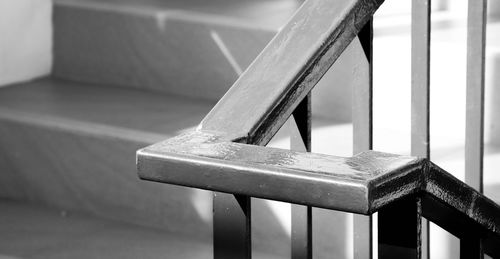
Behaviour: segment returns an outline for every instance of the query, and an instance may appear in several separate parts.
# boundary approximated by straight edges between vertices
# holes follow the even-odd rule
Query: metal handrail
[[[485,252],[500,258],[500,207],[480,193],[455,178],[428,160],[369,151],[350,158],[345,158],[261,147],[253,145],[265,145],[286,121],[298,105],[356,36],[362,27],[372,16],[384,0],[307,0],[288,23],[269,44],[207,116],[196,130],[137,151],[137,165],[139,174],[142,179],[229,193],[250,197],[257,197],[368,215],[379,211],[379,253],[390,258],[402,252],[394,247],[405,248],[403,254],[420,258],[420,221],[422,216],[436,223],[452,233],[470,242],[462,246],[462,255]]]
[[[421,211],[423,216],[458,236],[469,235],[471,231],[481,236],[485,245],[484,250],[494,256],[500,256],[500,208],[497,204],[426,159],[395,155],[372,151],[364,152],[349,158],[263,147],[225,141],[224,139],[216,135],[199,131],[195,131],[158,143],[137,152],[137,160],[139,176],[146,180],[256,197],[361,214],[370,215],[402,200],[418,198],[422,200]]]

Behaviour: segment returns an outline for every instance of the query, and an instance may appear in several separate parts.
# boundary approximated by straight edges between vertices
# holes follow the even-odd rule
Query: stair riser
[[[122,9],[99,6],[94,3],[90,5],[82,3],[78,5],[66,4],[56,2],[54,9],[54,58],[53,73],[55,77],[96,84],[135,88],[187,96],[215,101],[219,100],[275,34],[276,30],[255,27],[215,16],[195,14],[178,11],[164,11],[136,8]],[[361,78],[366,78],[365,66],[359,62],[365,58],[358,40],[354,41],[319,83],[313,93],[313,114],[346,122],[351,120],[351,90],[355,85],[366,84]]]
[[[253,28],[249,26],[235,25],[227,21],[201,17],[186,13],[148,10],[114,10],[106,8],[69,5],[56,3],[54,9],[54,57],[53,74],[57,77],[79,81],[137,88],[184,95],[212,100],[218,100],[228,89],[241,73],[259,53],[276,32],[272,30]]]
[[[0,123],[0,171],[0,198],[31,201],[45,204],[63,210],[76,210],[107,218],[149,226],[163,228],[173,232],[209,239],[211,235],[211,226],[210,217],[203,218],[199,215],[210,214],[211,193],[187,188],[142,181],[136,176],[135,150],[149,144],[88,134],[63,131],[57,129],[5,120]],[[193,202],[196,197],[198,204],[198,211]]]
[[[128,140],[123,136],[114,138],[94,131],[69,129],[46,125],[22,118],[10,119],[0,114],[0,179],[0,199],[8,199],[31,202],[44,205],[64,211],[77,211],[104,218],[155,228],[160,228],[182,236],[187,236],[208,243],[212,243],[212,192],[202,190],[144,181],[137,178],[135,160],[135,151],[159,140],[146,141]],[[289,251],[289,238],[270,209],[268,204],[262,200],[254,200],[254,248],[258,251],[265,251],[277,255],[286,255]]]

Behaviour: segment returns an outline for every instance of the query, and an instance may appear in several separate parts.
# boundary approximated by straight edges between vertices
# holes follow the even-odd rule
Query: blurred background
[[[293,14],[303,1],[295,0],[0,0],[0,189],[0,258],[211,258],[212,198],[210,192],[139,181],[135,172],[135,150],[193,128],[203,117]],[[464,177],[466,51],[467,0],[433,0],[432,6],[431,69],[431,160],[460,179]],[[411,1],[386,0],[374,17],[374,150],[406,155],[410,154],[411,18]],[[351,90],[367,74],[356,66],[362,56],[357,38],[313,90],[313,121],[312,152],[343,156],[352,156]],[[493,200],[500,201],[500,125],[500,1],[490,0],[487,28],[484,193]],[[256,258],[286,258],[290,256],[290,204],[253,199],[253,242]],[[352,258],[352,214],[314,209],[314,258]],[[458,240],[436,226],[431,226],[431,258],[458,258]],[[284,126],[268,146],[289,148],[288,127]]]

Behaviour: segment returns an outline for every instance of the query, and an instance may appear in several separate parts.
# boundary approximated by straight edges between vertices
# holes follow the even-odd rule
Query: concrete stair
[[[87,214],[50,209],[34,204],[0,200],[0,234],[0,258],[64,259],[69,258],[75,259],[100,258],[112,258],[133,259],[138,258],[161,259],[170,259],[185,258],[196,259],[209,258],[212,253],[212,245],[192,238],[173,234],[167,231],[155,228],[150,228],[98,218]],[[281,258],[268,254],[257,252],[257,258],[277,259]]]
[[[301,3],[293,0],[228,1],[169,1],[55,0],[54,5],[54,26],[53,71],[50,77],[0,88],[0,212],[0,257],[61,258],[211,258],[212,222],[212,197],[211,192],[138,180],[135,167],[135,150],[195,127]],[[256,229],[255,258],[279,258],[289,252],[282,243],[288,238],[263,200],[262,209],[255,219],[267,223]]]
[[[46,78],[31,82],[0,88],[0,173],[0,207],[5,199],[21,204],[26,202],[53,210],[88,215],[92,218],[133,225],[167,233],[166,243],[178,236],[204,244],[200,249],[212,243],[212,194],[207,191],[142,181],[136,176],[135,153],[137,149],[188,130],[197,125],[212,106],[211,102],[126,88],[80,83],[51,78]],[[255,224],[256,252],[262,256],[257,258],[273,258],[287,253],[287,236],[273,213],[264,201],[255,201],[258,212],[254,218],[262,224]],[[25,219],[30,224],[44,224],[35,216],[29,215],[16,221],[20,227]],[[4,232],[0,229],[0,233],[9,233],[21,239],[23,235],[32,235],[15,230]],[[24,214],[16,205],[8,210],[15,210],[14,214]],[[8,239],[5,246],[17,246]],[[47,232],[48,236],[56,235],[56,239],[60,238],[57,233]],[[28,250],[34,248],[37,243],[33,240]],[[104,239],[108,238],[107,230],[103,230]],[[109,258],[122,258],[111,253]],[[70,230],[72,221],[65,225]],[[0,226],[9,221],[0,221]],[[203,251],[204,256],[211,256]]]
[[[260,0],[256,1],[232,0],[205,1],[199,0],[171,0],[167,1],[153,0],[144,1],[134,0],[121,1],[105,0],[56,0],[54,8],[54,66],[53,73],[55,77],[79,81],[144,89],[212,100],[218,100],[269,41],[300,4],[299,0]]]
[[[190,197],[201,194],[187,188],[173,187],[140,181],[135,172],[135,150],[195,126],[211,107],[210,103],[128,89],[98,86],[52,79],[44,79],[33,82],[0,89],[0,130],[3,134],[0,138],[1,159],[0,197],[41,203],[61,209],[82,211],[99,216],[150,226],[156,226],[176,232],[195,233],[203,237],[209,237],[209,224],[200,219],[191,204]],[[180,212],[170,209],[180,205],[187,208]]]
[[[106,220],[85,214],[44,208],[40,205],[2,200],[0,204],[0,223],[0,231],[2,235],[0,244],[1,258],[135,258],[207,258],[207,254],[211,253],[212,248],[206,243],[189,238],[173,235],[169,232],[135,225]]]

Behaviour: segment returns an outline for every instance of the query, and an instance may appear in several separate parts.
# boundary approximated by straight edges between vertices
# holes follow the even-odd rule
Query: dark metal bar
[[[291,259],[312,259],[312,207],[308,206],[296,205],[292,204],[292,218],[291,222],[292,226],[291,247]]]
[[[495,225],[494,221],[498,221],[499,216],[490,214],[495,209],[485,204],[481,201],[471,206],[479,209],[468,215],[452,207],[447,205],[438,199],[437,196],[427,195],[422,195],[422,215],[431,221],[455,236],[461,239],[460,245],[464,252],[468,250],[475,250],[474,245],[477,240],[481,239],[481,248],[494,258],[500,258],[500,236],[494,236],[485,233],[489,232],[475,220],[470,220],[479,214],[490,215],[482,218],[482,221],[491,225]],[[473,200],[476,198],[469,196],[474,193],[462,193],[464,200]],[[458,193],[460,188],[455,187],[453,192]],[[468,249],[467,245],[473,245]],[[463,258],[469,258],[464,255]]]
[[[251,204],[249,196],[239,195],[235,195],[224,193],[219,193],[215,192],[213,198],[213,249],[215,259],[233,259],[235,258],[250,259],[252,254],[251,247],[251,222],[250,218],[251,214]]]
[[[291,210],[291,226],[292,230],[291,243],[291,255],[292,259],[312,259],[312,208],[309,206],[305,206],[292,204]],[[296,108],[291,119],[291,149],[296,151],[309,152],[311,151],[311,94],[309,94]]]
[[[378,214],[378,243],[379,241],[378,253],[379,259],[396,259],[403,258],[407,259],[416,258],[421,258],[421,242],[420,238],[421,224],[421,204],[419,199],[411,198],[396,202],[381,209]]]
[[[485,69],[485,58],[487,3],[487,0],[468,0],[468,22],[467,45],[467,68],[466,115],[466,129],[465,152],[465,182],[480,192],[483,192],[483,178],[484,126],[484,91]]]
[[[498,244],[500,243],[500,239],[498,236],[495,241],[495,238],[485,239],[484,238],[480,241],[482,241],[482,247],[483,251],[485,254],[485,258],[489,258],[487,259],[494,258],[500,258],[500,247]]]
[[[412,79],[411,104],[412,110],[411,114],[412,118],[411,129],[411,151],[412,155],[426,158],[430,158],[430,65],[430,0],[412,0],[412,44],[411,48],[412,56]]]
[[[311,129],[312,131],[311,122],[311,94],[308,94],[299,104],[293,113],[292,119],[291,132],[290,131],[291,139],[291,150],[303,152],[311,152]]]
[[[460,239],[460,258],[463,259],[483,259],[484,257],[481,241],[481,239],[476,236],[472,236],[472,237],[468,236],[470,237],[464,237]]]
[[[466,130],[465,153],[465,182],[470,186],[483,193],[483,166],[484,144],[484,103],[485,81],[485,59],[486,37],[487,0],[468,0],[468,7],[467,55],[466,106]],[[484,256],[481,241],[477,236],[471,235],[466,235],[461,238],[460,249],[460,254],[461,258],[483,258]]]
[[[481,257],[476,257],[482,255],[481,249],[483,245],[480,241],[484,240],[488,241],[486,247],[490,248],[488,252],[493,255],[498,255],[498,249],[490,249],[492,248],[491,244],[494,243],[498,244],[498,240],[490,240],[491,236],[486,235],[481,226],[474,221],[471,221],[468,216],[447,205],[440,202],[435,197],[424,195],[422,198],[422,215],[460,239],[460,258],[483,258]],[[488,206],[485,206],[482,213],[488,214]],[[469,199],[472,197],[467,197],[464,199]],[[488,237],[485,240],[484,237]]]
[[[355,154],[372,149],[373,116],[373,53],[373,20],[370,20],[360,31],[358,35],[360,42],[366,56],[366,67],[364,67],[368,72],[369,77],[364,80],[366,80],[365,84],[356,84],[353,90],[353,99],[352,97],[353,105],[352,117],[353,123],[353,153]]]
[[[355,259],[369,258],[373,258],[373,230],[372,232],[373,226],[373,216],[368,216],[357,214],[353,214],[353,236],[354,240],[353,247],[353,254]]]
[[[466,184],[458,180],[448,181],[454,177],[437,166],[431,163],[426,181],[426,193],[435,200],[434,205],[430,206],[426,205],[423,216],[442,227],[449,232],[458,237],[462,237],[470,235],[470,233],[479,233],[478,229],[483,228],[483,234],[488,231],[493,231],[500,234],[500,229],[493,228],[491,227],[500,224],[500,206]],[[452,204],[451,196],[456,204]],[[446,188],[447,191],[443,193]]]
[[[431,19],[431,0],[412,0],[412,37],[411,54],[412,66],[411,115],[411,155],[430,159],[430,67]],[[422,258],[429,258],[430,254],[429,245],[429,223],[426,219],[422,219],[422,227],[421,231],[422,235]]]
[[[373,18],[358,32],[358,37],[366,57],[366,62],[359,62],[367,66],[363,68],[369,71],[365,84],[356,84],[353,90],[353,109],[352,113],[353,125],[353,153],[356,154],[360,152],[372,149],[373,115],[373,50]],[[354,249],[353,254],[355,259],[369,259],[373,257],[373,247],[372,216],[367,216],[356,214],[353,217],[353,247]]]

